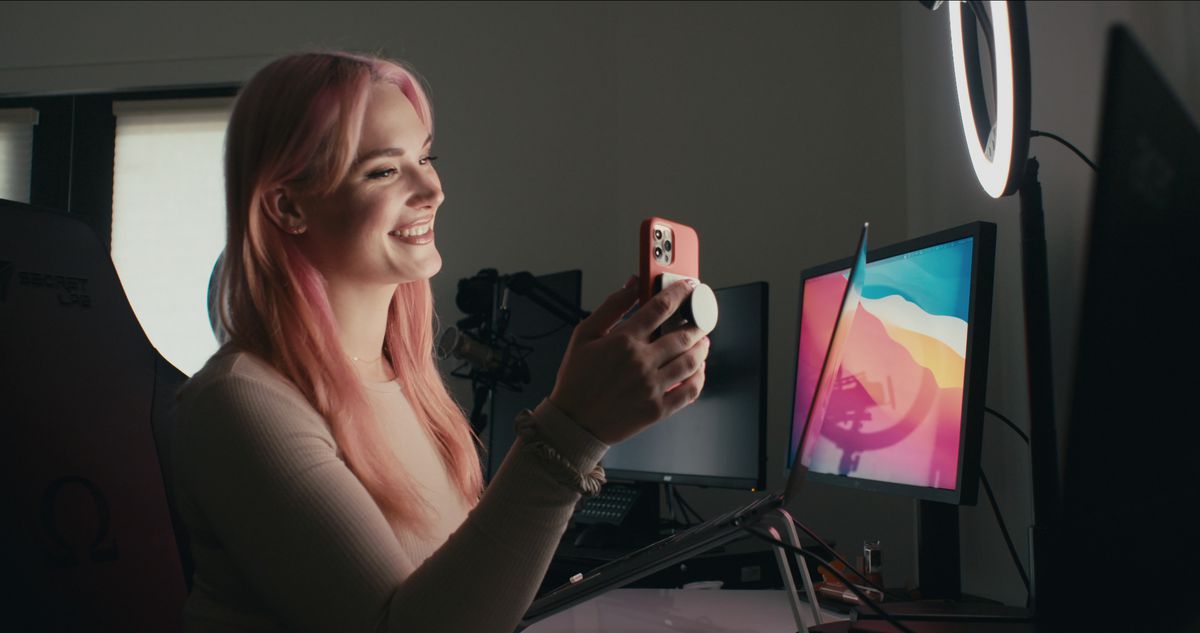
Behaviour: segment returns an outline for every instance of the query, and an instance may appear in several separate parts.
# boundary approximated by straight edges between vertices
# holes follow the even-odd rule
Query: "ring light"
[[[955,78],[965,141],[977,177],[985,191],[993,197],[998,198],[1015,193],[1021,184],[1028,152],[1030,108],[1028,32],[1023,2],[991,1],[991,51],[997,114],[994,123],[989,118],[979,58],[976,16],[963,11],[963,2],[950,2],[948,7]],[[981,10],[983,2],[973,2],[967,11]]]

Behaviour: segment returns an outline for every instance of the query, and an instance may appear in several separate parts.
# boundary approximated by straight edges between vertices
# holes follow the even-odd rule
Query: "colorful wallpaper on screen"
[[[973,242],[972,237],[869,263],[867,267],[861,305],[852,324],[826,415],[815,437],[806,442],[804,460],[812,471],[916,486],[952,489],[956,486],[962,414]],[[804,288],[798,362],[794,424],[805,419],[848,271],[840,271],[808,279]],[[794,459],[799,434],[793,428],[791,454]]]

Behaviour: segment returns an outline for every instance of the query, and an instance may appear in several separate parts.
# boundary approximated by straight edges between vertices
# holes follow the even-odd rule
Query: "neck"
[[[361,377],[372,382],[383,382],[394,378],[394,373],[386,358],[382,357],[387,323],[388,309],[396,288],[396,285],[358,285],[330,283],[326,288],[337,331],[343,350]]]

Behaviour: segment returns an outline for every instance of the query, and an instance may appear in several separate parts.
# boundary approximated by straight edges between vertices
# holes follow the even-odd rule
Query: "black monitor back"
[[[1174,631],[1200,628],[1192,597],[1200,590],[1200,549],[1196,545],[1197,524],[1191,517],[1200,499],[1200,426],[1192,409],[1200,371],[1200,328],[1189,319],[1189,304],[1200,292],[1200,138],[1198,127],[1127,31],[1119,27],[1111,31],[1103,111],[1100,169],[1094,195],[1070,417],[1066,434],[1063,512],[1051,557],[1051,586],[1044,605],[1053,629]]]

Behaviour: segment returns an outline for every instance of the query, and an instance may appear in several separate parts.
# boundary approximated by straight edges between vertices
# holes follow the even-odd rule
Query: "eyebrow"
[[[383,156],[400,156],[405,154],[405,149],[396,147],[388,147],[371,150],[357,157],[352,165],[352,168],[357,166],[371,159]],[[422,147],[428,147],[432,141],[432,134],[430,134],[423,143]]]

